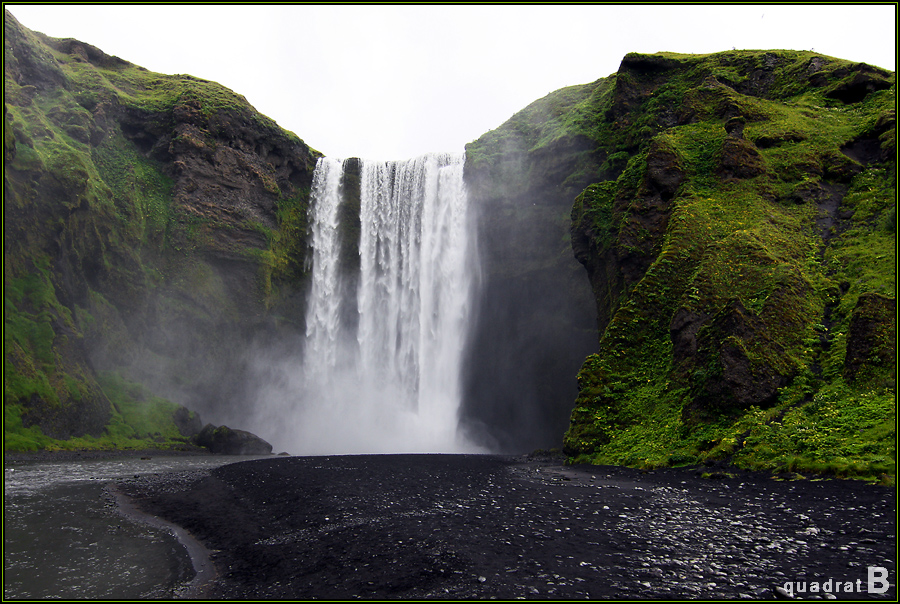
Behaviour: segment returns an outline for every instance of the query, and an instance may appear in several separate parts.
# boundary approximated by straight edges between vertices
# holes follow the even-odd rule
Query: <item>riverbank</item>
[[[78,461],[120,458],[164,456],[168,457],[195,456],[207,456],[212,455],[208,449],[191,445],[186,445],[178,449],[157,449],[153,448],[139,449],[92,449],[58,450],[18,451],[4,451],[3,457],[5,462],[42,461]]]
[[[177,528],[137,514],[125,515],[140,522],[131,522],[121,515],[127,508],[111,488],[120,479],[143,475],[161,475],[191,471],[207,471],[218,466],[254,458],[210,455],[166,455],[166,451],[146,451],[127,454],[118,450],[111,456],[89,459],[63,459],[59,456],[18,461],[6,460],[4,471],[4,599],[22,600],[60,599],[69,600],[125,600],[170,599],[179,595],[191,595],[191,589],[204,578],[195,576],[199,560]]]
[[[746,472],[667,469],[646,472],[621,467],[563,465],[558,462],[511,457],[470,455],[363,455],[277,458],[231,464],[205,472],[162,474],[121,481],[116,486],[141,509],[183,527],[210,551],[218,576],[207,584],[204,596],[214,599],[424,599],[769,598],[788,583],[832,580],[831,591],[838,599],[896,598],[896,494],[893,488],[852,481],[821,479],[779,481],[769,475]],[[884,568],[891,583],[885,593],[867,593],[868,567]]]

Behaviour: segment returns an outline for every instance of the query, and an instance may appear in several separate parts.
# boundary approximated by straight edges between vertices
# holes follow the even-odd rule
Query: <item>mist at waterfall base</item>
[[[267,376],[258,394],[253,428],[275,445],[297,455],[423,452],[486,452],[460,431],[461,374],[478,274],[463,174],[464,154],[429,154],[407,161],[393,162],[323,158],[317,165],[310,201],[310,276],[302,357],[260,359],[258,370]]]

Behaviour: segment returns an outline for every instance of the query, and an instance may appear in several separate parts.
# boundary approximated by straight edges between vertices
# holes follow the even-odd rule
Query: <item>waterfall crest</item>
[[[341,265],[341,251],[357,233],[341,224],[340,206],[356,192],[346,190],[345,161],[321,158],[316,169],[310,206],[312,278],[307,310],[301,398],[295,448],[308,453],[463,452],[476,450],[457,433],[461,391],[460,371],[472,296],[472,243],[469,232],[462,154],[432,154],[399,162],[359,160],[359,204],[358,267]]]

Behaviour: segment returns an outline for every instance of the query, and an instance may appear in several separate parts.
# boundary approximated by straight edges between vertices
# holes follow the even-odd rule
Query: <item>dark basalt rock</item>
[[[616,248],[618,256],[619,269],[623,274],[626,283],[636,283],[643,277],[647,269],[658,255],[671,213],[672,201],[685,178],[685,172],[677,154],[663,144],[654,141],[651,145],[646,160],[647,167],[644,178],[635,197],[627,202],[627,207],[623,209],[623,217]]]
[[[672,354],[677,366],[683,365],[686,361],[694,359],[698,352],[697,333],[710,317],[708,315],[681,307],[674,313],[670,326],[670,338],[673,345]]]
[[[776,81],[776,76],[775,72],[777,68],[787,61],[785,58],[773,53],[766,53],[761,58],[755,67],[748,72],[745,80],[736,86],[736,90],[741,93],[751,96],[763,98],[768,98]]]
[[[272,453],[272,445],[259,437],[249,432],[241,430],[235,430],[225,426],[216,427],[208,423],[193,440],[195,444],[207,448],[212,454],[235,455],[266,455]]]
[[[695,397],[684,409],[683,417],[689,422],[702,418],[706,413],[720,410],[747,408],[752,405],[766,407],[774,402],[779,389],[789,381],[789,377],[765,360],[753,359],[746,349],[747,344],[765,341],[768,346],[783,354],[778,346],[767,337],[769,327],[763,319],[746,309],[740,300],[735,299],[707,322],[701,315],[679,311],[672,322],[673,349],[684,356],[681,367],[690,367],[689,360],[693,357],[693,367],[702,371],[694,374],[693,378],[697,389]]]
[[[737,179],[752,178],[765,173],[765,168],[762,157],[754,144],[743,138],[743,132],[745,121],[741,118],[733,118],[727,122],[725,127],[728,135],[723,142],[720,162],[716,172],[722,179]]]
[[[880,116],[871,130],[856,138],[841,147],[841,152],[853,161],[865,166],[873,163],[890,161],[896,154],[896,120],[895,111],[887,111]]]
[[[862,65],[861,69],[843,80],[826,92],[826,97],[841,101],[846,104],[851,104],[860,102],[873,92],[890,88],[892,83],[883,72],[867,65]]]

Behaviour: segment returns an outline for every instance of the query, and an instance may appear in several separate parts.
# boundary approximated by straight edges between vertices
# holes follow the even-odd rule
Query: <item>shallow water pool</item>
[[[195,574],[187,552],[170,531],[135,521],[119,513],[107,486],[116,479],[163,472],[210,468],[257,457],[215,456],[127,458],[58,462],[38,461],[6,462],[4,475],[4,599],[166,599],[177,595],[193,578]]]

